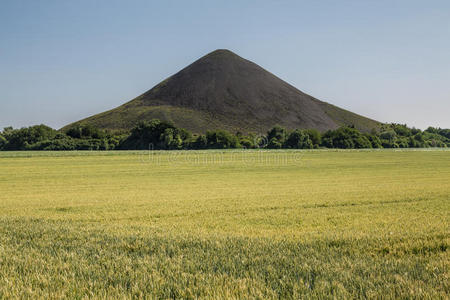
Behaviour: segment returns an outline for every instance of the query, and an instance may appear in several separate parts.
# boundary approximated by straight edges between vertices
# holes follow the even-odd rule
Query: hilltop
[[[116,108],[68,125],[64,129],[81,124],[89,124],[102,129],[130,129],[141,120],[159,119],[173,122],[176,126],[184,128],[196,133],[202,133],[210,129],[224,129],[232,131],[253,132],[264,132],[276,124],[289,128],[316,129],[323,131],[344,126],[352,126],[365,132],[378,127],[380,123],[322,101],[304,93],[256,64],[237,55],[229,50],[216,50],[204,56],[143,94]]]

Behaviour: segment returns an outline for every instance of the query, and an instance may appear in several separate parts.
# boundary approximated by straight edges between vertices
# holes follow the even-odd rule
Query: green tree
[[[235,148],[239,148],[240,146],[238,139],[235,135],[233,135],[227,131],[223,130],[216,130],[214,131],[208,131],[206,134],[207,143],[207,147],[211,149],[222,149]]]
[[[395,123],[391,124],[391,126],[394,131],[398,136],[409,137],[411,134],[411,129],[406,126],[408,125],[404,124],[396,124]]]
[[[366,137],[371,144],[371,147],[374,148],[382,148],[382,143],[380,139],[377,135],[373,134],[365,134],[364,136]]]
[[[396,132],[393,130],[387,130],[389,131],[385,131],[380,134],[380,139],[387,140],[391,142],[395,141],[395,140],[397,136]]]
[[[368,138],[361,133],[357,129],[348,127],[342,127],[335,130],[330,130],[326,132],[323,136],[322,141],[322,145],[326,147],[335,148],[349,149],[356,148],[372,148],[372,145]]]
[[[277,125],[268,131],[267,135],[267,139],[268,143],[267,148],[276,149],[282,148],[282,147],[286,140],[287,132],[285,128],[278,125]]]
[[[5,137],[2,136],[4,135],[0,135],[0,150],[3,150],[4,146],[6,145],[7,141]]]
[[[119,146],[120,149],[180,149],[182,145],[187,144],[187,139],[191,137],[190,133],[183,129],[176,128],[172,123],[154,119],[149,122],[144,121],[137,124],[137,126],[132,129],[131,133]]]
[[[322,138],[321,134],[318,130],[314,129],[308,129],[303,131],[307,134],[308,134],[309,138],[314,146],[318,146],[321,144],[321,140]]]
[[[190,148],[195,149],[206,149],[208,145],[208,143],[207,139],[205,135],[198,135],[191,144]]]
[[[42,125],[38,125],[17,129],[5,128],[2,135],[6,138],[7,142],[4,146],[4,150],[25,150],[30,149],[31,145],[45,140],[49,140],[53,138],[57,133],[57,131],[45,125],[41,124]]]
[[[313,144],[309,137],[309,135],[303,131],[297,129],[291,132],[286,140],[284,145],[286,148],[301,149],[311,149],[313,148]]]
[[[183,141],[179,133],[176,129],[172,128],[166,128],[160,138],[160,140],[164,143],[160,146],[164,149],[168,149],[170,150],[177,149],[181,149],[183,145]]]
[[[106,132],[95,127],[89,124],[83,124],[85,125],[80,125],[69,128],[65,133],[69,136],[75,138],[85,138],[87,139],[92,138],[97,139],[101,139],[106,137]]]

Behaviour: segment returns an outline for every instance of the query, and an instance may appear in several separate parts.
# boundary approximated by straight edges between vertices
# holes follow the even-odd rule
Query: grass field
[[[450,184],[450,151],[387,151],[264,151],[154,152],[0,152],[0,298],[130,298],[135,297],[160,298],[303,298],[307,297],[406,298],[449,298]]]

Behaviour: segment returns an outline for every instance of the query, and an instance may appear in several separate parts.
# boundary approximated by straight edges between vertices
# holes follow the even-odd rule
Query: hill
[[[368,131],[379,126],[378,122],[324,102],[304,93],[252,62],[242,58],[228,50],[216,50],[206,55],[136,98],[116,108],[68,125],[64,129],[79,124],[87,124],[106,129],[130,129],[140,120],[158,119],[172,121],[175,125],[197,133],[202,133],[209,129],[226,129],[231,131],[254,132],[263,132],[277,124],[290,128],[313,128],[323,131],[346,125],[353,125],[361,131]]]

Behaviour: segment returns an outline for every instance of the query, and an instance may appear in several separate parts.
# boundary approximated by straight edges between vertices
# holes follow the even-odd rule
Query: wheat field
[[[450,151],[441,150],[319,151],[230,151],[82,152],[0,152],[0,298],[143,298],[156,299],[179,298],[255,299],[326,298],[449,298],[450,184]]]

